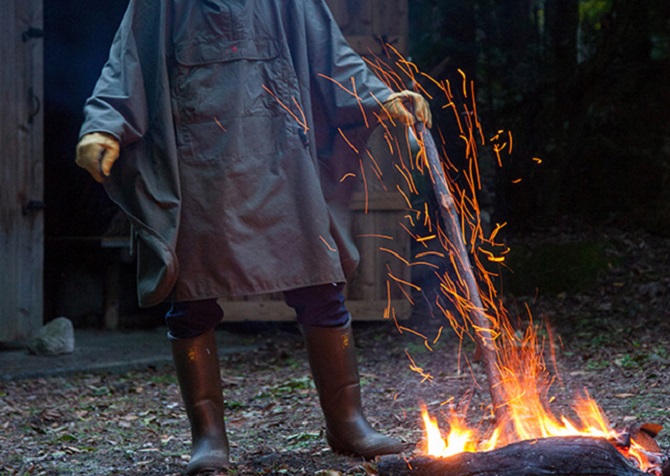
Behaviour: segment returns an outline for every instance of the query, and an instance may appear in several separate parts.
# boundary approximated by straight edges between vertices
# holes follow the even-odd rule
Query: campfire
[[[488,234],[482,222],[477,197],[481,185],[478,166],[478,144],[490,147],[498,165],[502,167],[502,155],[512,150],[512,134],[500,131],[487,141],[477,118],[473,84],[463,74],[462,97],[471,102],[459,110],[449,84],[429,78],[444,96],[446,109],[452,109],[463,141],[467,144],[467,170],[456,170],[467,186],[460,188],[444,171],[456,168],[438,149],[429,131],[415,130],[414,137],[420,146],[420,153],[412,160],[400,160],[409,173],[419,171],[429,176],[439,203],[441,223],[428,223],[444,251],[443,256],[452,272],[439,276],[441,294],[434,304],[441,312],[460,339],[469,338],[476,342],[479,358],[485,371],[491,396],[491,410],[495,423],[484,435],[467,426],[464,416],[452,411],[448,423],[449,431],[444,437],[435,418],[424,408],[422,414],[425,430],[425,450],[423,455],[409,458],[390,456],[381,459],[378,466],[379,476],[414,475],[520,476],[525,475],[601,475],[615,476],[642,475],[670,476],[670,462],[653,438],[662,430],[659,425],[648,423],[621,430],[615,430],[597,403],[585,392],[575,400],[573,407],[576,419],[554,415],[549,407],[549,392],[554,379],[547,370],[543,355],[549,350],[554,355],[551,336],[541,341],[529,308],[527,312],[529,323],[525,329],[513,326],[494,282],[497,276],[491,265],[504,263],[507,247],[496,242],[496,236],[505,225],[497,225]],[[427,77],[401,58],[398,67],[416,86]],[[393,78],[392,83],[401,83],[403,78],[385,69],[383,77]],[[430,214],[417,210],[414,219],[427,221]],[[395,322],[401,332],[412,331]],[[381,71],[384,67],[381,62],[374,67]],[[413,367],[421,372],[409,356]],[[387,315],[395,316],[390,308]]]
[[[496,424],[487,435],[480,435],[466,424],[463,416],[452,410],[449,420],[450,431],[444,438],[437,422],[424,407],[422,414],[425,430],[425,456],[412,458],[384,457],[379,464],[379,476],[412,475],[488,475],[509,476],[549,474],[556,475],[642,475],[669,476],[670,463],[654,440],[662,427],[652,423],[619,431],[613,429],[601,408],[587,393],[577,398],[573,406],[577,419],[573,421],[564,416],[557,417],[550,411],[548,393],[552,383],[544,361],[544,343],[538,340],[538,331],[531,321],[523,333],[512,326],[504,306],[497,297],[489,273],[474,254],[476,267],[472,267],[463,237],[463,225],[458,217],[464,216],[464,210],[458,210],[452,198],[451,186],[444,174],[431,136],[427,132],[422,134],[422,154],[427,170],[431,175],[442,211],[446,251],[456,271],[456,278],[442,277],[442,292],[457,309],[460,320],[444,308],[452,328],[462,337],[468,335],[476,341],[488,379]],[[469,212],[465,216],[476,216],[476,212]]]

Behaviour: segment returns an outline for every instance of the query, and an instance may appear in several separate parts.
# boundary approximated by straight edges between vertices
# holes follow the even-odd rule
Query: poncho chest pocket
[[[283,97],[288,95],[278,45],[275,41],[266,39],[249,39],[234,41],[213,40],[205,42],[197,42],[176,46],[176,56],[177,64],[173,84],[174,111],[179,153],[182,161],[195,164],[228,161],[243,157],[272,155],[283,149],[286,141],[285,112],[282,108]]]

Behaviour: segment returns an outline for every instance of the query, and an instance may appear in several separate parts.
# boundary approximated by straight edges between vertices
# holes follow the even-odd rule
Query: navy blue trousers
[[[296,289],[284,292],[284,299],[287,305],[295,310],[298,323],[303,326],[324,327],[338,327],[347,323],[349,319],[349,313],[345,307],[343,294],[344,284],[340,283],[334,283]],[[224,312],[214,298],[205,300],[174,302],[165,317],[170,338],[184,339],[196,337],[212,329],[221,322]]]

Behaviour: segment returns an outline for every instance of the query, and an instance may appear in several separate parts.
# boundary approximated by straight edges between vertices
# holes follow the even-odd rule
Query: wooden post
[[[0,22],[0,109],[2,116],[0,123],[0,145],[2,152],[0,169],[0,341],[9,341],[27,338],[41,326],[43,318],[43,244],[44,240],[43,203],[43,116],[42,112],[43,88],[42,0],[3,0]]]

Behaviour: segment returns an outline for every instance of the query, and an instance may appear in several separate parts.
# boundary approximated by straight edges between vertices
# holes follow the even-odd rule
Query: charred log
[[[471,453],[463,453],[447,458],[418,457],[407,460],[400,457],[384,457],[378,462],[378,476],[540,476],[544,475],[569,476],[650,476],[636,467],[629,461],[607,440],[587,437],[555,437],[517,442],[489,452]]]

